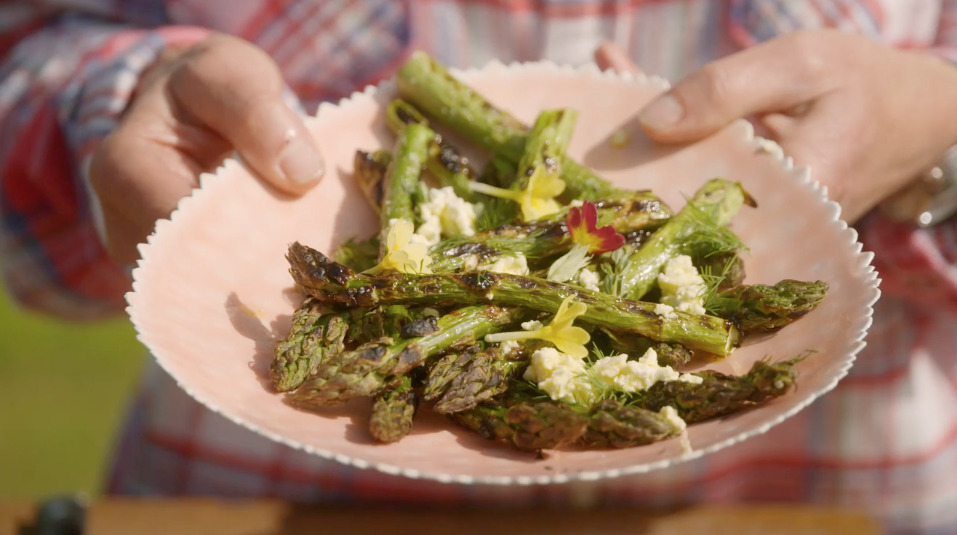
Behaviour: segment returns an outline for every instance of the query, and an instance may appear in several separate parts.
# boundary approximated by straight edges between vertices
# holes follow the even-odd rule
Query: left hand
[[[791,33],[708,64],[677,83],[643,110],[639,118],[647,134],[659,142],[686,142],[705,137],[738,118],[753,117],[798,165],[810,165],[813,177],[828,188],[829,196],[842,205],[844,219],[852,223],[934,164],[957,139],[957,68],[929,54],[892,48],[862,36],[830,30]],[[629,70],[635,70],[619,51],[605,45],[595,54],[601,66]]]

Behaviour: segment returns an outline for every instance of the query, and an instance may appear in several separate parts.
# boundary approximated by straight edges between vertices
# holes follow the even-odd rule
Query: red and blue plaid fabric
[[[266,50],[280,66],[290,86],[308,111],[391,75],[413,49],[425,49],[450,66],[475,66],[491,60],[519,61],[545,58],[564,63],[585,63],[598,43],[609,39],[623,48],[647,71],[675,79],[720,56],[797,29],[835,27],[864,34],[898,47],[923,50],[957,61],[957,0],[405,0],[49,0],[0,3],[0,256],[7,289],[25,306],[72,318],[94,318],[120,312],[128,282],[122,269],[108,259],[96,232],[96,203],[87,186],[85,169],[91,152],[121,116],[139,75],[166,43],[196,40],[210,30],[242,36]],[[541,487],[467,487],[409,480],[329,463],[254,435],[197,405],[157,368],[147,374],[119,446],[110,483],[111,492],[281,497],[307,501],[367,501],[448,503],[541,504],[669,505],[698,502],[797,501],[863,508],[881,517],[892,532],[957,533],[957,223],[918,231],[871,214],[858,225],[866,249],[874,251],[884,288],[867,346],[849,375],[836,389],[770,432],[698,461],[654,473],[601,482]]]

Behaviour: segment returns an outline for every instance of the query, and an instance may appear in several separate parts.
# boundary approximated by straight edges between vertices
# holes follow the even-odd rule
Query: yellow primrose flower
[[[389,228],[386,239],[386,253],[380,263],[365,272],[366,274],[375,275],[388,270],[412,274],[424,274],[431,273],[429,266],[432,260],[428,253],[428,247],[422,243],[411,243],[414,227],[413,223],[405,219],[396,219]]]
[[[509,340],[539,339],[552,343],[561,352],[582,359],[589,354],[585,345],[590,340],[590,336],[584,329],[572,325],[575,319],[585,313],[588,307],[584,303],[573,302],[570,296],[564,300],[550,323],[540,328],[526,331],[503,332],[490,334],[485,337],[485,342],[501,342]]]
[[[538,166],[528,181],[528,186],[523,192],[521,203],[523,218],[526,222],[539,219],[546,216],[551,215],[560,211],[561,205],[554,199],[564,191],[566,184],[561,178],[545,172],[544,166]]]
[[[536,220],[551,215],[560,211],[561,205],[554,199],[564,191],[566,184],[562,179],[552,174],[547,173],[544,166],[538,166],[528,180],[527,187],[522,190],[512,190],[501,188],[478,182],[470,182],[468,186],[471,190],[491,196],[511,200],[520,204],[524,222]]]

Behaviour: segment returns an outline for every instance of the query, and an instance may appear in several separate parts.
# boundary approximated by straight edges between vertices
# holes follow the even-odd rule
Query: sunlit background
[[[133,330],[125,316],[105,322],[75,324],[21,311],[0,290],[0,498],[38,499],[61,494],[78,493],[92,497],[102,492],[104,472],[117,429],[123,418],[145,358],[145,350],[135,339]]]

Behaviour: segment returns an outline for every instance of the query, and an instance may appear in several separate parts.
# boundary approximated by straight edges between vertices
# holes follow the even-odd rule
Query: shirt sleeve
[[[893,221],[876,210],[859,223],[858,228],[864,248],[875,253],[874,263],[882,281],[881,288],[883,293],[914,302],[947,306],[957,308],[957,217],[930,228],[920,230],[910,223]],[[957,67],[957,0],[944,0],[941,4],[941,10],[935,43],[926,51],[951,62]]]
[[[88,159],[100,140],[115,127],[130,98],[140,75],[166,45],[199,41],[208,31],[190,27],[168,27],[146,30],[85,17],[65,15],[47,23],[18,42],[0,63],[0,168],[0,266],[7,291],[21,306],[69,319],[93,319],[121,312],[130,282],[128,271],[110,260],[96,230],[98,208],[87,179]]]

